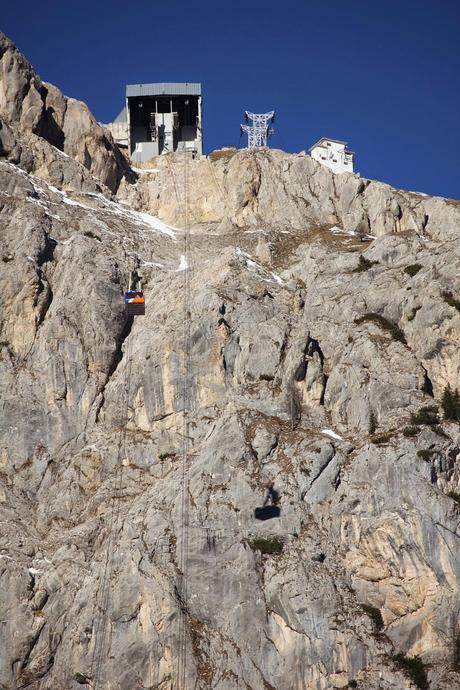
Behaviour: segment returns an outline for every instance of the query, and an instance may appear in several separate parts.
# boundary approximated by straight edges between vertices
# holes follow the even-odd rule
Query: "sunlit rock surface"
[[[23,57],[2,38],[0,201],[1,262],[0,383],[0,687],[42,690],[181,688],[309,690],[356,687],[366,690],[416,688],[397,655],[420,656],[433,690],[460,688],[457,670],[459,642],[459,425],[445,418],[441,403],[447,387],[460,388],[459,244],[459,203],[405,192],[351,175],[335,175],[307,157],[274,151],[223,151],[195,161],[173,154],[151,162],[151,168],[120,182],[119,153],[113,145],[87,162],[81,148],[85,130],[96,148],[99,134],[88,111],[48,85],[45,105],[40,81]],[[122,292],[137,261],[145,284],[146,316],[126,320]],[[184,439],[186,310],[185,281],[190,278],[189,425]],[[52,97],[56,128],[66,135],[61,147],[40,124]],[[188,570],[186,602],[180,568],[187,536]],[[185,449],[189,510],[186,531],[183,510]],[[186,656],[179,649],[180,630],[186,630]],[[186,251],[186,224],[190,230],[190,252]]]

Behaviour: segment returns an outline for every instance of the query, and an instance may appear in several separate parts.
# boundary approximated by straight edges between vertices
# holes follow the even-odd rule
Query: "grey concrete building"
[[[143,162],[161,154],[174,151],[188,151],[196,155],[202,155],[202,106],[201,83],[152,83],[144,84],[126,85],[126,106],[109,126],[117,143],[128,147],[133,162]]]

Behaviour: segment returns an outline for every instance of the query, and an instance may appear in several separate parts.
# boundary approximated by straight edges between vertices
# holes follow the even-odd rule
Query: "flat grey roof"
[[[348,143],[344,141],[338,140],[328,137],[322,137],[314,144],[307,150],[310,151],[317,146],[321,146],[323,142],[327,142],[328,141],[341,144],[345,146],[346,148],[348,145]]]
[[[126,85],[126,97],[149,96],[156,96],[167,95],[171,96],[188,95],[192,95],[201,96],[201,83],[178,83],[163,82],[159,83],[139,84]]]
[[[116,117],[113,121],[114,123],[117,122],[117,123],[120,122],[126,123],[127,121],[127,114],[126,105]]]

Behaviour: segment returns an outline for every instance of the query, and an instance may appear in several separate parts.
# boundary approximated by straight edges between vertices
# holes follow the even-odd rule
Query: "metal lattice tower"
[[[262,147],[266,147],[268,138],[272,135],[274,130],[272,126],[274,121],[275,111],[271,111],[263,114],[256,114],[246,111],[245,112],[245,118],[246,122],[252,121],[253,125],[241,125],[241,132],[246,132],[248,136],[248,148]]]

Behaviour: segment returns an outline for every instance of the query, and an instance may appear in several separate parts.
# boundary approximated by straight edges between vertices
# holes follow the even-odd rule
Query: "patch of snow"
[[[63,196],[63,200],[65,204],[72,206],[77,206],[87,210],[94,211],[92,210],[95,210],[90,207],[65,196]]]
[[[160,268],[164,268],[164,264],[153,262],[149,262],[145,261],[143,262],[142,262],[141,266],[151,266]]]
[[[276,282],[281,285],[284,285],[284,281],[282,280],[280,276],[273,272],[271,272],[271,274]]]
[[[344,439],[332,430],[330,429],[324,429],[320,431],[322,434],[327,436],[333,439],[338,440],[342,440]]]
[[[181,254],[179,266],[176,272],[180,272],[185,270],[188,269],[188,264],[185,256]]]
[[[357,235],[356,231],[343,229],[337,226],[334,226],[330,228],[331,233],[335,235],[340,235],[357,236]]]
[[[93,192],[84,192],[84,195],[87,196],[99,198],[103,199],[103,200],[107,198],[103,195],[104,194]]]
[[[175,229],[171,226],[165,224],[159,219],[144,212],[138,212],[130,209],[129,214],[134,216],[139,219],[140,222],[163,234],[170,236],[171,238],[175,238]]]
[[[147,226],[156,231],[167,235],[173,239],[175,239],[175,232],[177,229],[166,224],[156,217],[146,213],[136,211],[130,208],[122,209],[118,203],[110,201],[103,196],[105,202],[106,210],[117,215],[128,219],[135,224]]]
[[[96,197],[102,200],[107,211],[116,215],[127,218],[132,222],[138,225],[143,225],[168,236],[175,240],[175,232],[177,229],[164,223],[158,218],[147,213],[136,211],[128,207],[122,209],[120,205],[125,202],[115,202],[108,199],[102,193],[87,193],[88,196]],[[68,197],[66,193],[48,184],[48,189],[53,192],[62,195],[64,203],[73,206],[78,206],[86,210],[93,211],[97,210],[74,200]]]
[[[32,576],[38,575],[42,572],[34,568],[29,568],[28,570],[29,574],[34,575]]]
[[[87,210],[93,211],[94,209],[88,206],[74,200],[68,197],[66,192],[58,189],[52,185],[48,185],[49,190],[62,196],[62,199],[65,204],[72,206],[77,206]]]
[[[246,264],[247,268],[252,271],[257,271],[264,276],[271,276],[271,278],[265,277],[261,278],[266,282],[270,282],[271,283],[275,282],[280,285],[284,285],[283,281],[277,274],[268,271],[253,260],[248,253],[243,250],[237,246],[235,250],[237,255],[243,259]]]
[[[42,199],[38,199],[31,197],[26,197],[26,202],[33,203],[35,203],[41,206],[45,211],[45,215],[50,218],[57,219],[55,220],[61,221],[61,218],[57,215],[51,213],[48,205],[41,200]],[[34,184],[35,191],[36,190],[37,192],[37,189]]]
[[[141,169],[134,167],[132,167],[132,170],[139,174],[146,173],[154,172],[155,173],[159,173],[160,171],[160,169],[154,168],[147,168]]]
[[[48,206],[42,201],[39,199],[38,199],[31,197],[26,197],[26,202],[33,203],[35,203],[39,205],[47,211],[49,210]]]
[[[91,211],[95,210],[68,197],[66,192],[55,187],[51,185],[47,185],[49,190],[62,196],[63,198],[62,200],[68,205],[74,206],[78,206]]]
[[[48,185],[48,189],[53,192],[56,193],[60,194],[65,196],[66,194],[67,193],[51,185]]]
[[[70,156],[61,150],[54,146],[51,147],[59,154],[64,157],[69,158],[70,158]]]
[[[343,229],[337,226],[334,226],[330,228],[331,233],[337,236],[361,237],[362,240],[368,240],[377,239],[377,237],[373,235],[369,234],[359,235],[356,231]]]
[[[34,179],[31,179],[31,183],[33,187],[35,192],[40,195],[41,194],[43,193],[43,189],[36,184],[35,183],[33,180]]]

